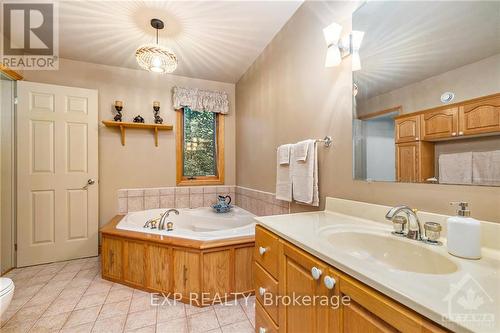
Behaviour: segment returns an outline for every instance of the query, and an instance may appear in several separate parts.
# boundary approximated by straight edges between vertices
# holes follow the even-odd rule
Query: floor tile
[[[31,319],[33,320],[27,320],[15,322],[9,322],[4,326],[1,328],[1,332],[4,333],[21,333],[28,332],[30,329],[34,324],[36,320]]]
[[[14,322],[18,321],[20,322],[30,320],[37,320],[45,311],[49,305],[50,304],[42,304],[37,306],[33,306],[23,307],[17,311],[15,315],[11,318],[9,322]]]
[[[123,301],[121,302],[104,304],[101,310],[99,315],[98,320],[116,316],[125,315],[127,314],[129,309],[130,301]]]
[[[107,292],[102,293],[94,294],[93,294],[85,296],[84,295],[76,305],[75,309],[81,309],[103,304],[107,296]]]
[[[244,321],[242,320],[247,320],[247,316],[241,307],[237,302],[233,302],[226,305],[224,304],[213,306],[218,320],[221,326],[234,323]]]
[[[63,328],[59,333],[90,333],[93,327],[94,323],[95,322],[91,322],[89,323],[83,324],[67,328]]]
[[[123,316],[109,318],[96,321],[93,326],[92,333],[119,333],[123,332],[124,325],[126,320],[126,315],[121,315]]]
[[[134,312],[148,310],[152,310],[158,308],[159,306],[155,304],[152,304],[150,295],[146,296],[135,297],[135,293],[132,299],[130,306],[129,312]]]
[[[204,307],[199,307],[188,304],[185,304],[186,313],[188,316],[191,315],[198,313],[204,312],[213,309],[213,307],[212,306]]]
[[[124,331],[126,332],[124,333],[153,333],[158,332],[160,331],[156,331],[156,326],[154,325],[150,326],[148,326],[137,329]],[[174,333],[173,331],[172,333]]]
[[[66,321],[70,314],[70,312],[65,312],[67,313],[63,313],[55,315],[50,316],[42,317],[36,322],[32,329],[32,331],[38,332],[39,331],[45,331],[49,332],[56,331],[60,330]]]
[[[147,310],[149,311],[144,311],[131,313],[128,315],[125,327],[126,330],[135,329],[156,324],[156,310]]]
[[[188,331],[188,327],[187,318],[180,318],[176,319],[170,320],[169,321],[157,324],[156,329],[156,333],[187,333]]]
[[[105,303],[112,303],[124,301],[130,301],[132,297],[133,291],[132,289],[119,289],[117,290],[111,290],[108,295],[106,300]]]
[[[92,323],[97,319],[101,306],[96,306],[94,307],[78,310],[73,311],[70,315],[67,321],[64,326],[64,328],[66,328],[76,326],[83,324],[92,322]]]
[[[183,303],[179,302],[173,302],[173,301],[169,304],[159,305],[158,307],[158,311],[157,322],[160,323],[174,319],[179,318],[186,317],[185,305]]]
[[[244,321],[239,322],[224,326],[221,326],[222,332],[225,333],[252,333],[256,330],[254,328],[248,320],[244,320]]]
[[[188,324],[189,332],[195,333],[204,332],[214,329],[218,328],[219,324],[213,308],[209,309],[211,310],[192,315],[188,317]]]
[[[75,307],[78,302],[78,298],[57,298],[49,307],[42,316],[50,316],[67,312],[69,312],[73,311]]]

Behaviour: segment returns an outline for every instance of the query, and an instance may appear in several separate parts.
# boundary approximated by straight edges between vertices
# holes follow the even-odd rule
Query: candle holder
[[[114,107],[117,112],[117,113],[114,118],[114,121],[121,122],[122,120],[122,114],[121,112],[123,108],[123,102],[121,101],[115,101]]]
[[[153,104],[154,116],[154,120],[155,124],[161,124],[163,123],[163,119],[159,116],[160,106],[160,102],[158,101],[154,101]]]

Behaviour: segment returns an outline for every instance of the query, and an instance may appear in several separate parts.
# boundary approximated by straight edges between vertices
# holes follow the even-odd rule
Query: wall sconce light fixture
[[[341,63],[342,59],[352,54],[352,71],[361,70],[361,63],[359,54],[359,50],[365,33],[361,31],[353,31],[347,36],[341,38],[342,26],[334,22],[322,30],[327,44],[327,52],[325,62],[325,67],[332,67],[337,66]]]

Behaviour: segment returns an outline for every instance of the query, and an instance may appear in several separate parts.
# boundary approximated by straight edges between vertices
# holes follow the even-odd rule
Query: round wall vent
[[[454,99],[455,95],[454,93],[450,92],[446,92],[441,95],[440,99],[442,103],[448,103],[452,101]]]

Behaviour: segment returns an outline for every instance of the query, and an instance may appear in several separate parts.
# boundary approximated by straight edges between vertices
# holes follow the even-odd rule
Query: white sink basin
[[[357,258],[366,260],[385,266],[392,269],[411,272],[429,274],[450,274],[458,270],[458,266],[451,260],[444,255],[430,249],[431,245],[422,244],[415,241],[399,238],[388,233],[355,231],[349,230],[347,231],[337,230],[332,232],[325,231],[320,233],[321,237],[327,240],[335,249],[349,254]]]

